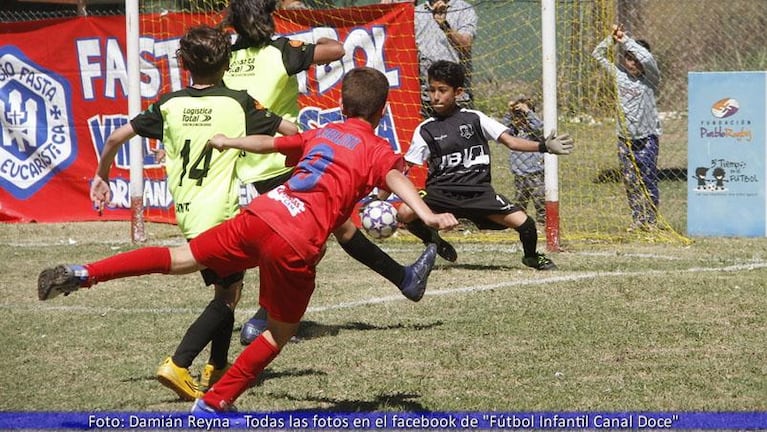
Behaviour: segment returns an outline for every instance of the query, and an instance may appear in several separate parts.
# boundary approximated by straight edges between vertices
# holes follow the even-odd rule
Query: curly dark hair
[[[465,77],[465,68],[460,64],[444,60],[440,60],[433,63],[428,69],[428,77],[429,81],[434,80],[445,83],[454,88],[464,87]]]
[[[189,28],[179,42],[179,47],[176,52],[177,58],[181,61],[182,67],[188,70],[192,75],[194,79],[213,77],[225,70],[229,65],[231,50],[231,45],[229,36],[219,28],[202,25]]]
[[[225,24],[229,25],[234,28],[238,35],[237,45],[259,48],[266,46],[270,41],[275,31],[275,26],[272,14],[277,8],[277,0],[231,0],[227,12]]]

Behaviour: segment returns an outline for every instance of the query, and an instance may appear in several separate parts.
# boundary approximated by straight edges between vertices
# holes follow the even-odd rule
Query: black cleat
[[[544,254],[536,252],[534,256],[527,257],[523,257],[522,263],[527,266],[539,270],[556,270],[557,266]]]
[[[448,242],[441,238],[435,231],[435,235],[433,236],[434,244],[436,244],[437,249],[436,251],[439,256],[446,260],[450,262],[456,262],[458,257],[456,249]]]

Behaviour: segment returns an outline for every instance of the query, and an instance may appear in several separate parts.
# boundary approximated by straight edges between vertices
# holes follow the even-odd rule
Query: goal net
[[[556,5],[557,89],[558,131],[571,134],[577,143],[573,154],[558,159],[560,235],[563,240],[591,239],[609,241],[660,241],[685,242],[687,182],[691,174],[686,172],[687,150],[687,72],[694,70],[763,70],[767,64],[760,22],[766,14],[757,1],[737,0],[722,3],[712,0],[557,0]],[[619,166],[616,127],[618,100],[615,79],[599,67],[590,55],[597,43],[607,36],[615,23],[622,23],[630,35],[650,41],[663,78],[657,100],[663,129],[660,139],[658,229],[628,231],[632,218]],[[529,96],[542,114],[541,2],[537,0],[468,0],[478,15],[478,28],[472,50],[473,86],[476,108],[500,120],[506,112],[508,102],[520,95]],[[225,1],[184,1],[172,2],[158,0],[142,3],[142,33],[150,33],[169,40],[180,37],[179,29],[194,24],[219,22]],[[308,6],[325,11],[314,24],[307,21],[310,15],[303,11],[281,11],[283,29],[290,33],[297,32],[296,24],[325,26],[332,10],[353,5],[359,16],[345,15],[352,29],[356,24],[351,21],[371,19],[370,10],[384,7],[374,0],[339,0],[335,1],[305,0]],[[420,96],[416,90],[401,97],[393,107],[411,106],[393,116],[408,126],[398,131],[397,140],[406,146],[412,126],[420,121]],[[514,188],[508,162],[508,150],[499,145],[493,149],[493,181],[497,190],[510,198],[514,196]],[[393,50],[413,50],[399,58],[397,67],[417,72],[417,65],[405,62],[417,62],[417,46],[404,46]],[[326,100],[327,107],[335,106],[336,100]],[[733,20],[739,22],[738,26],[728,25]],[[534,214],[535,210],[531,205],[527,213]]]

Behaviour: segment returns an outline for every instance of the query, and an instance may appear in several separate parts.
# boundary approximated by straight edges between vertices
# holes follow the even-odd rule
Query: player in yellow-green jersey
[[[235,174],[235,166],[240,154],[235,150],[218,151],[207,145],[209,139],[218,133],[239,137],[256,134],[294,134],[298,131],[295,125],[266,109],[245,91],[234,91],[222,85],[222,76],[229,65],[230,39],[225,33],[210,27],[192,27],[181,39],[177,54],[182,66],[190,71],[194,85],[187,88],[163,95],[146,110],[112,133],[107,140],[91,188],[91,198],[99,209],[110,200],[109,171],[119,147],[136,135],[161,140],[165,150],[167,182],[174,201],[177,224],[187,240],[235,215],[239,208],[239,183]],[[187,331],[173,356],[166,359],[157,371],[158,379],[184,399],[193,400],[202,394],[197,383],[188,370],[196,356],[211,342],[210,360],[203,368],[202,383],[206,387],[223,374],[228,364],[227,360],[234,320],[234,309],[239,300],[244,272],[222,277],[207,269],[201,272],[206,285],[215,285],[214,298]]]

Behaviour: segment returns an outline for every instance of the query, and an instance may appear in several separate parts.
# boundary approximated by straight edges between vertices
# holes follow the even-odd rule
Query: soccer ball
[[[382,239],[390,237],[396,231],[398,226],[397,217],[397,211],[393,205],[386,201],[376,200],[366,205],[362,210],[361,217],[362,225],[367,234],[376,239]]]

